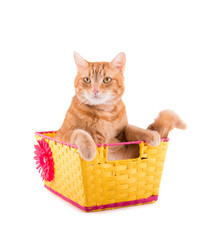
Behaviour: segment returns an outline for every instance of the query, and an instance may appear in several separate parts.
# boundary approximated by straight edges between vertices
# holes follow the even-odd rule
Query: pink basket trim
[[[57,141],[56,139],[49,137],[43,134],[47,133],[51,133],[56,132],[58,131],[47,131],[45,132],[35,132],[35,135],[48,139],[59,143],[73,148],[78,148],[78,146],[77,145],[73,145],[68,143],[60,142],[62,141]]]
[[[60,197],[66,201],[70,203],[84,211],[88,212],[98,210],[103,210],[111,208],[115,208],[122,207],[130,206],[140,204],[151,203],[149,202],[157,201],[158,199],[158,195],[152,196],[149,197],[145,199],[141,199],[129,201],[116,203],[109,204],[97,206],[93,206],[89,207],[82,206],[79,204],[66,197],[61,194],[57,192],[51,188],[45,185],[44,185],[48,190]]]
[[[35,135],[37,135],[44,138],[49,139],[64,145],[74,148],[78,148],[78,146],[77,145],[73,145],[68,143],[58,141],[53,138],[43,135],[46,133],[52,133],[57,131],[47,131],[45,132],[35,132]],[[135,144],[139,144],[144,141],[131,141],[133,142],[128,142],[114,143],[110,144],[112,143],[97,144],[97,147],[105,146],[103,147],[109,146],[124,145]],[[161,141],[166,142],[170,141],[169,140],[169,138],[164,138],[166,139],[161,139]]]

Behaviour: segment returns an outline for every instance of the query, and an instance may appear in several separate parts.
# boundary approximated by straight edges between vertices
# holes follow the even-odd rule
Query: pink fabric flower
[[[34,152],[36,156],[34,157],[35,161],[36,159],[37,169],[39,169],[39,173],[41,173],[42,180],[48,181],[52,181],[54,177],[54,164],[51,150],[48,143],[42,138],[41,140],[38,140],[38,145],[33,145],[35,146],[35,150]]]

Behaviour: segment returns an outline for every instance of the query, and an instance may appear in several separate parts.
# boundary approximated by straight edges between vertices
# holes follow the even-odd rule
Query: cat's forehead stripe
[[[93,63],[90,65],[90,69],[89,76],[92,77],[97,77],[98,74],[99,76],[99,74],[104,76],[105,75],[105,71],[104,67],[105,69],[105,65],[104,63],[98,64],[97,65]]]

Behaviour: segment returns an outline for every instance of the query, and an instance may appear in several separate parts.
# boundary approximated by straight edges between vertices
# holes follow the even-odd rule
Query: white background
[[[197,127],[198,119],[197,115],[198,45],[198,8],[197,1],[174,1],[125,1],[109,0],[91,1],[87,0],[59,1],[17,1],[1,0],[0,5],[0,74],[1,92],[0,97],[1,111],[0,192],[1,239],[141,239],[178,239],[182,237],[186,239],[198,239],[197,220],[198,213],[197,200],[198,180]],[[123,99],[127,107],[129,123],[146,128],[161,109],[173,109],[183,118],[188,125],[188,131],[174,130],[170,135],[170,141],[161,184],[159,200],[154,204],[119,209],[94,213],[85,213],[60,199],[45,189],[36,168],[33,151],[33,146],[36,142],[34,138],[34,131],[57,130],[62,123],[66,111],[69,106],[74,93],[73,82],[76,70],[73,58],[73,50],[79,52],[84,58],[90,61],[110,61],[119,51],[125,51],[127,58],[125,77],[126,90]]]

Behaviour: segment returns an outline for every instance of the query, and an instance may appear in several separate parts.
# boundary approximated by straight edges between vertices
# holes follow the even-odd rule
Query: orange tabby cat
[[[148,129],[142,129],[128,124],[125,106],[121,99],[124,92],[124,78],[123,73],[126,60],[125,54],[123,53],[118,54],[111,62],[89,62],[84,59],[78,54],[74,52],[74,57],[77,68],[77,75],[74,82],[75,90],[75,95],[65,117],[63,124],[56,134],[54,139],[65,142],[77,145],[82,158],[89,161],[93,160],[96,154],[96,144],[105,143],[113,143],[131,141],[144,140],[148,145],[155,146],[160,145],[160,139],[168,136],[169,131],[173,129],[174,127],[184,129],[185,125],[179,117],[173,112],[168,110],[161,112],[159,116],[154,123],[149,126]],[[139,153],[139,149],[138,145],[120,145],[109,148],[108,157],[109,160],[124,159],[137,157]]]

